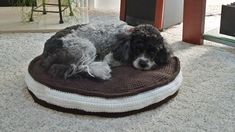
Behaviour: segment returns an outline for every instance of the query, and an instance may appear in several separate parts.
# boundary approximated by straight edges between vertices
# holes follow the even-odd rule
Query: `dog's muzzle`
[[[143,68],[143,69],[147,67],[148,67],[148,60],[146,60],[140,59],[138,63],[139,67]]]
[[[140,56],[136,59],[133,61],[133,65],[136,69],[145,70],[151,70],[156,64],[156,63],[143,55],[141,56]]]

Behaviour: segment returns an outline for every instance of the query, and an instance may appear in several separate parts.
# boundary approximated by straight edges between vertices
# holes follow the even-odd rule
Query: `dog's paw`
[[[94,62],[89,65],[89,70],[90,74],[94,76],[95,77],[105,80],[107,80],[111,78],[111,70],[109,66],[106,62]]]

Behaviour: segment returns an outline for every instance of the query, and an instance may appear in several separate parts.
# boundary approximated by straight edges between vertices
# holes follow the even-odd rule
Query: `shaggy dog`
[[[62,77],[66,79],[80,76],[85,74],[93,77],[102,79],[106,80],[111,78],[111,67],[131,64],[135,68],[141,70],[149,70],[153,69],[157,66],[161,66],[167,63],[171,55],[170,51],[159,32],[157,29],[150,25],[145,24],[134,27],[127,26],[126,24],[122,24],[117,26],[113,25],[93,25],[89,25],[75,26],[69,27],[63,30],[58,32],[45,42],[44,50],[41,56],[41,66],[53,77]]]

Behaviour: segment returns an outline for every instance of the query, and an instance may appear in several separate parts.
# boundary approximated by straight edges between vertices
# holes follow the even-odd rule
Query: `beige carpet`
[[[70,131],[85,132],[155,132],[172,131],[187,132],[191,131],[200,132],[206,131],[217,132],[234,132],[235,128],[235,48],[230,47],[211,42],[205,41],[205,45],[199,46],[189,44],[181,42],[181,32],[182,25],[178,25],[163,32],[163,35],[173,48],[176,56],[180,57],[184,79],[183,83],[177,96],[169,102],[156,109],[138,114],[121,118],[103,118],[92,116],[86,116],[70,114],[59,112],[46,108],[34,103],[26,88],[24,80],[24,73],[30,60],[42,52],[44,42],[53,34],[42,33],[12,34],[0,34],[0,131],[3,132],[66,132]],[[98,12],[91,17],[91,22],[95,22],[100,23],[104,22],[111,23],[118,21],[118,16],[112,13],[106,14]]]

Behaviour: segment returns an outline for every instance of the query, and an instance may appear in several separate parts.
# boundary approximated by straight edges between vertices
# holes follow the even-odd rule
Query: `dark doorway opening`
[[[27,0],[26,2],[22,2],[26,0],[0,0],[0,7],[15,6],[30,6],[31,5],[30,0]],[[25,3],[21,5],[20,3]]]

